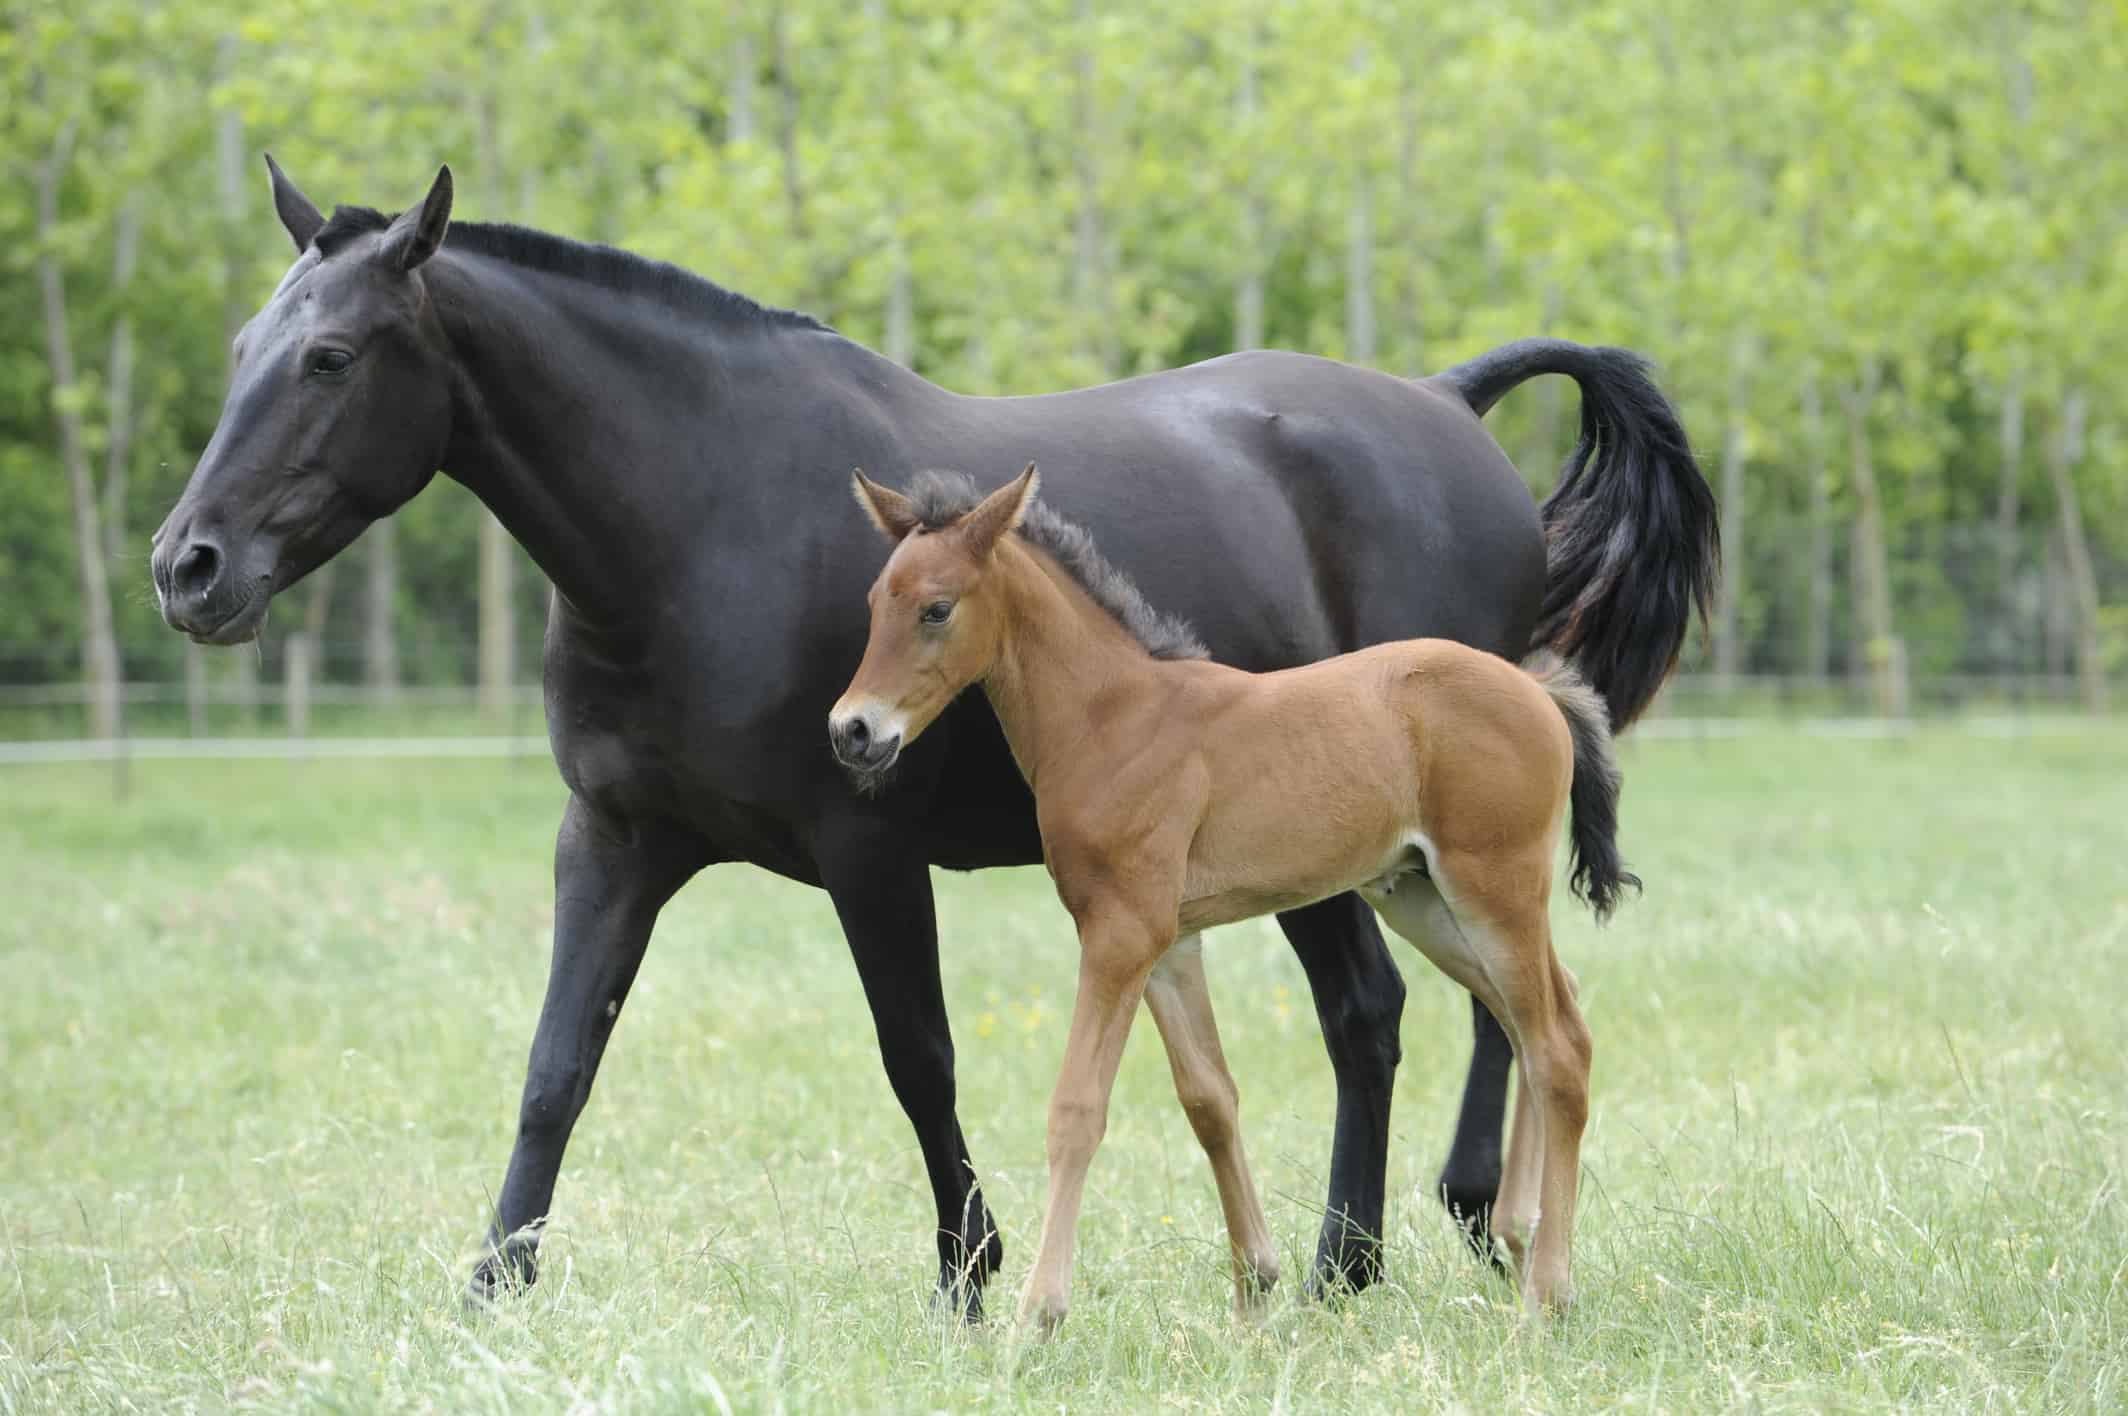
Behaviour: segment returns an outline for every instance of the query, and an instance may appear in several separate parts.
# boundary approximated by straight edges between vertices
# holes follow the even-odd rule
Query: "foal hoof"
[[[1061,1327],[1068,1311],[1068,1299],[1054,1295],[1024,1300],[1019,1315],[1020,1326],[1035,1340],[1045,1342],[1053,1338]]]
[[[1271,1297],[1280,1274],[1276,1262],[1265,1265],[1258,1265],[1237,1276],[1234,1283],[1234,1314],[1240,1322],[1251,1324],[1261,1321],[1271,1308]]]
[[[1563,1284],[1541,1296],[1533,1292],[1525,1295],[1523,1318],[1525,1324],[1538,1327],[1566,1319],[1575,1305],[1575,1295],[1571,1284]]]

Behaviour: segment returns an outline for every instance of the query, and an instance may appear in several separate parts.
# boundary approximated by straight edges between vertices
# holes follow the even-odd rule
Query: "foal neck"
[[[998,658],[982,682],[1020,769],[1031,786],[1060,759],[1083,755],[1090,724],[1101,712],[1123,706],[1135,694],[1157,692],[1173,665],[1155,658],[1052,557],[1009,533],[994,552],[1000,597],[1001,639]]]

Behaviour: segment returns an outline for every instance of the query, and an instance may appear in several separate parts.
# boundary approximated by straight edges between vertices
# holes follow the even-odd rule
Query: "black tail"
[[[1540,682],[1565,717],[1572,738],[1574,762],[1570,798],[1570,889],[1590,907],[1600,922],[1608,918],[1627,888],[1640,890],[1640,878],[1625,870],[1616,843],[1618,801],[1621,783],[1605,701],[1572,667],[1551,650],[1541,650],[1524,660],[1522,667]]]
[[[1649,376],[1647,361],[1628,350],[1585,346],[1553,338],[1513,342],[1436,376],[1482,416],[1511,388],[1538,374],[1561,373],[1575,379],[1583,396],[1580,438],[1542,512],[1548,548],[1547,584],[1532,649],[1550,649],[1565,657],[1604,698],[1614,732],[1629,724],[1644,710],[1676,662],[1695,610],[1705,622],[1719,571],[1720,547],[1716,505],[1675,410]]]

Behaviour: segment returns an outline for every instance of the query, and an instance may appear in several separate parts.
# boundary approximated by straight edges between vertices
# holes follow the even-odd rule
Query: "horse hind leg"
[[[1238,1091],[1224,1057],[1205,977],[1197,935],[1181,937],[1151,971],[1144,996],[1165,1045],[1178,1098],[1211,1165],[1219,1193],[1232,1252],[1236,1315],[1248,1317],[1258,1310],[1279,1276],[1279,1263],[1245,1155],[1238,1120]]]

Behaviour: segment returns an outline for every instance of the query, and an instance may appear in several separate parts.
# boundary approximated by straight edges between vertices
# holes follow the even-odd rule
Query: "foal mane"
[[[517,225],[453,222],[446,231],[445,246],[488,256],[520,267],[586,281],[622,293],[646,295],[678,308],[722,319],[825,331],[830,327],[809,314],[765,305],[678,266],[605,245],[585,242]],[[372,208],[341,204],[315,235],[314,243],[322,256],[328,257],[360,235],[386,229],[395,218]]]
[[[1172,660],[1209,658],[1209,652],[1184,619],[1155,610],[1134,583],[1098,552],[1090,533],[1083,527],[1062,517],[1037,496],[1026,507],[1016,533],[1052,558],[1154,658]],[[984,493],[963,473],[935,470],[918,473],[905,491],[923,531],[942,531],[981,502]]]

